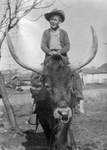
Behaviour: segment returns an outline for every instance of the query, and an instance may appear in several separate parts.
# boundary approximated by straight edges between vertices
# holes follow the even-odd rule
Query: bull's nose
[[[68,111],[64,110],[58,110],[58,112],[61,116],[65,116],[69,114],[68,113],[69,109]]]
[[[54,117],[58,119],[66,120],[71,117],[72,117],[72,113],[70,108],[69,107],[67,108],[57,108],[54,112]]]
[[[59,113],[61,117],[60,118],[62,122],[67,122],[69,119],[69,114],[68,116],[69,112],[69,111],[64,112],[66,111],[62,112],[64,111],[58,111],[58,113]]]

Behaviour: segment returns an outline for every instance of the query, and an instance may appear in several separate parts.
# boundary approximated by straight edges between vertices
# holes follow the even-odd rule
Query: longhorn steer
[[[76,143],[73,134],[72,126],[71,123],[73,116],[75,104],[76,95],[75,94],[75,89],[73,86],[75,83],[73,79],[74,72],[79,69],[86,65],[94,58],[97,51],[98,43],[96,34],[93,28],[94,27],[91,27],[92,31],[92,35],[93,39],[92,48],[87,56],[82,61],[78,62],[75,64],[67,66],[62,65],[60,56],[54,56],[51,62],[43,68],[42,67],[34,68],[33,67],[26,64],[21,60],[20,59],[15,52],[15,51],[8,33],[6,33],[8,46],[11,53],[16,62],[23,67],[30,70],[34,71],[38,73],[41,73],[44,80],[44,88],[40,91],[38,96],[39,100],[38,102],[37,100],[37,114],[39,118],[39,120],[44,130],[49,146],[49,150],[64,150],[68,148],[68,146],[73,150],[77,150]],[[45,94],[45,95],[43,99],[41,99],[42,90]]]

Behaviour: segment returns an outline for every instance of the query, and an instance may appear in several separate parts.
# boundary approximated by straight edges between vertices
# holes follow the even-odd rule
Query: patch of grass
[[[107,84],[85,84],[87,85],[83,85],[83,89],[87,90],[94,89],[107,89]]]

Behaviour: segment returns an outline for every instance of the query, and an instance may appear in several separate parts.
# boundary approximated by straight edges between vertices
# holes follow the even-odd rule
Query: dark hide
[[[45,66],[42,75],[42,81],[44,85],[42,89],[39,91],[37,101],[37,114],[39,118],[40,123],[43,129],[47,139],[49,146],[49,150],[65,150],[67,147],[67,145],[73,149],[74,150],[75,149],[76,150],[76,144],[74,139],[73,132],[71,126],[72,126],[71,123],[74,111],[75,103],[75,98],[76,100],[75,93],[73,87],[75,87],[73,84],[73,75],[69,67],[63,65],[61,59],[60,61],[55,59]],[[60,119],[54,117],[53,113],[56,109],[60,109],[61,107],[61,110],[68,108],[68,107],[71,109],[72,115],[69,119],[67,123],[61,122]],[[61,114],[62,116],[66,118],[66,117]]]

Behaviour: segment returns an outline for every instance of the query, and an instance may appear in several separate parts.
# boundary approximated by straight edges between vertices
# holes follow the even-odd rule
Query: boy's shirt
[[[51,38],[50,40],[50,44],[49,48],[52,49],[60,50],[61,48],[60,35],[60,28],[59,28],[55,31],[51,29],[50,32]]]

